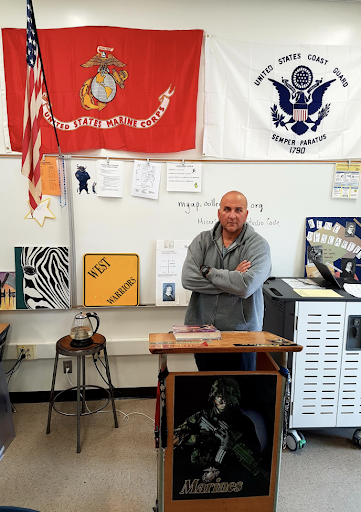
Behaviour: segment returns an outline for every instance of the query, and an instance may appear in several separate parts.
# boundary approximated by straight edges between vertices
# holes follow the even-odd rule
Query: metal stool
[[[98,412],[106,407],[111,400],[114,416],[115,428],[119,427],[114,400],[113,387],[111,381],[109,366],[106,348],[106,340],[103,335],[96,333],[91,338],[93,342],[91,345],[81,348],[75,348],[70,345],[72,339],[69,335],[64,337],[57,341],[56,346],[56,355],[55,359],[51,392],[49,404],[47,428],[46,433],[50,433],[51,414],[53,409],[58,413],[67,416],[77,416],[77,453],[81,453],[80,438],[80,417],[92,414]],[[77,357],[77,386],[61,391],[54,396],[54,390],[58,364],[59,354],[70,357]],[[106,369],[106,373],[109,385],[109,390],[99,386],[91,385],[86,385],[85,380],[85,356],[100,353],[103,349]],[[94,411],[89,412],[85,412],[85,392],[86,388],[93,388],[104,389],[108,394],[108,399],[104,405]],[[77,389],[77,412],[73,414],[68,414],[58,410],[54,404],[61,394],[72,389]],[[82,384],[81,381],[81,365],[82,367]]]

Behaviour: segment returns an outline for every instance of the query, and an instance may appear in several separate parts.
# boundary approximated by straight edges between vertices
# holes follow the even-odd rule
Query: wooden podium
[[[277,504],[278,482],[282,444],[284,379],[270,353],[282,352],[282,366],[287,367],[287,353],[301,351],[303,347],[285,339],[267,332],[222,332],[222,340],[200,341],[193,340],[177,342],[171,333],[149,334],[149,349],[152,354],[159,354],[159,381],[157,403],[160,420],[156,426],[156,445],[158,449],[158,485],[155,512],[182,512],[186,509],[190,512],[216,512],[220,510],[250,512],[275,512]],[[252,372],[187,372],[167,373],[167,354],[180,353],[206,353],[216,353],[257,352],[257,369]],[[228,404],[216,402],[215,398]]]

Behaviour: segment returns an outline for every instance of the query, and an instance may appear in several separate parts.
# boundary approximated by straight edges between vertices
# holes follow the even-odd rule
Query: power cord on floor
[[[16,361],[12,367],[6,372],[6,376],[10,376],[7,382],[8,386],[13,375],[19,368],[21,364],[22,360],[26,358],[26,353],[30,350],[26,349],[28,350],[21,349],[18,357]]]
[[[123,420],[124,421],[129,421],[129,416],[134,415],[139,415],[144,416],[150,420],[152,421],[153,427],[155,423],[154,419],[153,419],[144,413],[138,412],[137,411],[133,412],[127,414],[120,410],[116,409],[116,411],[124,415]],[[106,413],[110,413],[113,411],[100,411],[98,412]]]
[[[5,376],[9,376],[7,383],[8,387],[10,382],[10,381],[15,372],[18,370],[21,364],[22,360],[26,358],[26,355],[29,350],[20,349],[20,352],[18,357],[12,368],[6,372]],[[10,402],[11,408],[13,413],[16,413],[16,409],[12,402],[11,404]]]
[[[66,375],[69,382],[72,388],[76,388],[76,386],[74,386],[69,377],[69,369],[67,366],[66,371]],[[86,400],[85,403],[87,409],[89,413],[91,413],[90,408],[89,410]],[[80,397],[83,398],[83,396],[81,392],[80,393]]]
[[[98,359],[103,366],[106,370],[106,367],[104,363],[101,359],[100,357],[100,353],[98,353],[98,358],[95,357],[95,354],[93,354],[93,360],[95,367],[97,370],[100,376],[107,385],[109,388],[110,386],[110,385],[104,377],[100,371],[97,365],[97,361]],[[114,390],[114,386],[112,385],[113,390]]]
[[[128,413],[124,413],[123,411],[116,409],[116,412],[121,413],[123,416],[123,421],[129,421],[129,417],[132,415],[139,415],[144,416],[150,420],[152,421],[154,427],[155,421],[155,420],[144,413],[138,412],[137,411]],[[69,368],[66,368],[66,375],[69,382],[72,388],[74,388],[77,386],[74,386],[69,377]],[[92,413],[89,408],[87,403],[85,400],[85,405],[89,413]],[[111,413],[114,411],[105,411],[101,410],[103,411],[97,411],[100,413]],[[83,398],[82,393],[80,393],[81,397],[82,398]],[[102,361],[101,361],[104,367],[105,367]],[[103,380],[105,380],[104,377]]]

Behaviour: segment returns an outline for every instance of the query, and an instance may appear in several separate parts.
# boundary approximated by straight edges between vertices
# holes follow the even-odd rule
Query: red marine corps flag
[[[29,178],[29,200],[31,211],[35,210],[40,202],[42,197],[41,187],[40,164],[41,133],[40,124],[42,113],[42,89],[43,79],[34,17],[31,0],[27,4],[26,63],[25,102],[20,103],[24,105],[23,126],[22,151],[22,174]],[[22,58],[18,63],[25,60]]]
[[[168,31],[131,29],[100,26],[38,30],[38,35],[54,119],[62,152],[75,152],[87,149],[103,148],[135,152],[156,153],[176,152],[195,148],[196,108],[200,57],[203,35],[201,30]],[[10,141],[10,151],[21,151],[22,131],[21,123],[26,67],[22,65],[26,34],[25,30],[13,29],[2,29],[7,105],[7,117],[3,124],[9,128],[4,139]],[[57,153],[58,149],[54,135],[48,97],[44,91],[42,98],[43,112],[41,121],[42,139],[42,152],[47,153]]]

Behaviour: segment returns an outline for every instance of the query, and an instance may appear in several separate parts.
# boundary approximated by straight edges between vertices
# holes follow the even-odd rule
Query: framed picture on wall
[[[70,308],[69,268],[69,249],[66,247],[15,247],[16,289],[16,309],[66,309]]]

